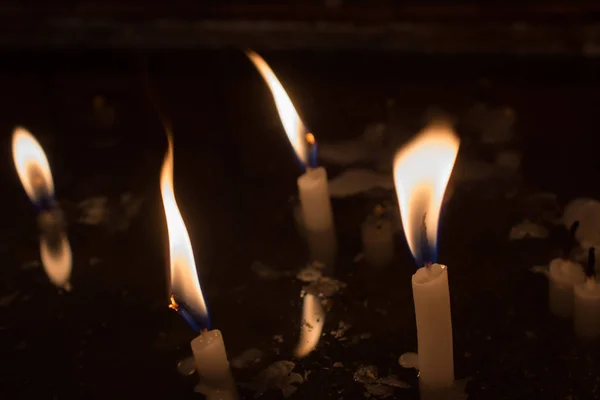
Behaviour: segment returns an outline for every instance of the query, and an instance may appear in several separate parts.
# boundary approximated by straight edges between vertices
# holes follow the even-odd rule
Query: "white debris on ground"
[[[376,366],[370,365],[366,366],[360,366],[354,374],[354,380],[365,385],[365,396],[368,397],[374,396],[380,398],[387,398],[394,395],[394,392],[396,388],[406,389],[411,387],[409,384],[399,379],[393,375],[381,378],[378,377],[378,370]]]
[[[549,271],[549,266],[547,265],[537,265],[539,266],[534,266],[529,269],[530,272],[540,274],[547,275]]]
[[[600,201],[589,198],[577,198],[568,203],[564,211],[564,223],[568,230],[575,221],[579,221],[579,226],[574,236],[580,244],[582,248],[596,247],[600,247]]]
[[[329,181],[329,193],[331,198],[342,198],[354,196],[363,193],[368,192],[374,189],[379,188],[390,191],[394,190],[394,182],[391,174],[380,173],[369,169],[351,168],[343,172],[339,175]]]
[[[346,333],[346,332],[353,326],[348,324],[343,321],[339,321],[338,324],[338,328],[335,330],[333,330],[329,333],[337,339],[343,338]]]
[[[10,305],[17,297],[19,295],[19,291],[15,291],[7,295],[0,297],[0,307],[6,307]]]
[[[408,353],[403,353],[399,358],[399,365],[403,367],[403,368],[418,369],[418,354],[414,352],[406,352]]]
[[[312,294],[320,298],[326,298],[331,297],[336,294],[342,289],[346,287],[346,283],[333,278],[327,277],[322,277],[308,285],[303,287],[303,292]]]
[[[290,272],[286,271],[279,271],[259,261],[254,261],[251,266],[251,270],[255,273],[261,278],[267,280],[273,280],[281,278],[281,277],[290,276]]]
[[[231,366],[235,368],[240,369],[246,368],[254,364],[260,363],[264,356],[264,352],[255,348],[251,348],[246,350],[236,357],[230,362]]]
[[[196,369],[195,362],[195,360],[193,356],[188,356],[178,362],[177,367],[179,373],[184,376],[189,376],[195,373]]]
[[[107,197],[101,196],[93,197],[84,200],[79,203],[78,207],[81,212],[81,215],[77,222],[88,225],[96,225],[100,224],[106,220],[108,216],[108,211],[107,204],[108,200]]]
[[[509,240],[517,240],[531,238],[546,238],[548,235],[548,230],[540,224],[534,223],[528,220],[526,220],[511,228],[509,236]]]
[[[317,267],[310,265],[303,268],[297,273],[296,278],[301,281],[306,282],[312,282],[316,281],[322,277],[322,269]]]
[[[281,360],[270,365],[259,374],[251,386],[255,391],[255,399],[261,396],[265,393],[271,390],[281,390],[284,397],[286,398],[292,395],[297,389],[297,385],[304,383],[304,378],[300,374],[292,372],[295,367],[295,363],[290,361]]]

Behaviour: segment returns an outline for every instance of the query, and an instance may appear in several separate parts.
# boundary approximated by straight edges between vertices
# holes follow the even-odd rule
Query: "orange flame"
[[[275,101],[279,116],[289,141],[301,162],[306,165],[308,161],[306,137],[307,130],[304,124],[300,118],[291,100],[279,80],[270,67],[262,57],[252,50],[247,50],[246,54],[258,70],[269,87]],[[311,133],[310,135],[314,144],[314,137]]]
[[[443,198],[457,155],[460,142],[449,124],[437,122],[428,126],[414,139],[399,150],[395,156],[394,165],[394,178],[404,231],[411,251],[417,260],[420,260],[420,242],[423,228],[426,227],[425,235],[430,249],[436,249],[438,225]]]
[[[54,184],[49,164],[46,156],[41,146],[34,136],[25,129],[21,127],[16,127],[13,133],[12,146],[13,159],[21,182],[28,196],[32,202],[36,203],[44,196],[50,196],[54,195]]]
[[[303,317],[300,340],[294,354],[300,358],[304,357],[310,353],[318,345],[325,319],[325,314],[319,299],[315,295],[307,293],[304,297],[303,310]]]
[[[191,242],[184,222],[175,199],[173,183],[174,152],[172,137],[168,137],[168,148],[162,167],[160,181],[161,193],[167,222],[170,256],[170,275],[171,293],[184,302],[189,310],[196,314],[207,316],[207,309],[198,278]]]

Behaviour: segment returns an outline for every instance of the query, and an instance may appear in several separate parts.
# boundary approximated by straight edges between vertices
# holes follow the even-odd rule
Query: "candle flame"
[[[404,231],[411,251],[418,263],[434,262],[437,242],[437,234],[440,214],[443,198],[457,155],[460,142],[448,123],[435,122],[426,127],[418,136],[399,150],[396,154],[394,162],[394,178]]]
[[[72,254],[69,242],[67,236],[61,232],[54,238],[47,238],[43,236],[40,241],[40,255],[44,269],[51,282],[57,286],[69,291],[71,286],[69,280],[71,274],[72,262]]]
[[[168,148],[162,167],[160,181],[161,194],[166,217],[169,241],[170,263],[171,307],[177,311],[180,306],[175,302],[175,298],[183,302],[190,313],[196,316],[207,317],[207,309],[198,278],[191,242],[184,222],[175,199],[173,181],[174,153],[172,137],[168,136]]]
[[[274,99],[279,116],[286,134],[299,160],[305,165],[309,163],[307,148],[307,140],[312,139],[311,145],[315,141],[314,135],[307,136],[307,129],[298,114],[291,100],[279,80],[270,67],[262,57],[252,50],[247,50],[246,54],[258,70],[269,87]]]
[[[295,351],[295,355],[300,358],[304,357],[310,353],[317,345],[319,341],[324,323],[325,318],[325,314],[319,299],[312,294],[305,294],[303,306],[303,317],[300,340],[298,345]]]
[[[46,156],[41,146],[34,136],[25,129],[21,127],[16,127],[13,133],[12,146],[13,159],[21,182],[28,196],[33,203],[38,204],[46,198],[54,196],[54,184],[49,164]]]

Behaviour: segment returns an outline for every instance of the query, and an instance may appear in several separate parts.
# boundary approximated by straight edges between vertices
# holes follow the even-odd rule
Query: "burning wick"
[[[66,225],[63,211],[58,207],[55,197],[53,180],[48,160],[41,146],[32,134],[22,127],[16,127],[13,133],[12,146],[13,157],[19,178],[30,200],[38,208],[38,223],[40,231],[40,256],[46,273],[53,284],[68,291],[71,287],[69,282],[72,266],[72,257],[70,245],[66,233]]]
[[[575,221],[571,226],[569,230],[569,234],[564,248],[562,257],[556,258],[550,262],[548,275],[549,287],[549,309],[555,315],[564,318],[570,317],[573,313],[573,292],[574,286],[583,283],[586,278],[584,267],[580,264],[570,260],[569,256],[576,241],[575,235],[580,224],[579,221]]]
[[[198,389],[210,400],[237,399],[237,392],[230,370],[222,334],[219,330],[207,330],[200,327],[194,315],[203,315],[208,321],[208,312],[199,281],[193,251],[187,230],[175,198],[173,183],[174,153],[173,142],[170,129],[167,129],[168,137],[168,147],[161,172],[160,183],[161,194],[167,223],[169,242],[171,295],[169,308],[173,309],[187,321],[196,332],[202,333],[190,342],[197,370],[201,379]],[[181,304],[176,301],[176,297],[183,299]]]
[[[574,329],[577,336],[583,339],[591,339],[597,336],[600,332],[600,284],[597,283],[595,268],[595,250],[592,246],[588,253],[588,263],[586,273],[587,277],[584,283],[580,283],[574,286]]]
[[[446,398],[454,384],[453,339],[448,277],[448,268],[444,265],[434,263],[440,213],[444,194],[457,156],[460,142],[449,124],[436,122],[426,127],[418,136],[398,151],[394,161],[394,178],[404,231],[409,246],[417,263],[426,266],[418,269],[412,277],[412,285],[417,327],[419,368],[419,384],[422,398]]]
[[[298,114],[291,100],[279,80],[265,60],[259,54],[249,49],[246,54],[258,71],[270,89],[285,133],[298,159],[305,171],[297,180],[298,185],[301,213],[307,235],[310,255],[313,260],[320,261],[326,264],[333,264],[335,260],[335,254],[337,250],[337,241],[333,221],[333,215],[328,188],[327,171],[322,167],[317,167],[317,142],[315,136],[308,130]]]
[[[175,311],[186,320],[187,323],[191,326],[193,330],[199,333],[203,331],[203,330],[192,315],[186,310],[186,308],[176,302],[175,297],[171,294],[169,308]],[[204,330],[206,331],[206,327]]]
[[[308,161],[308,167],[311,168],[317,168],[317,143],[315,138],[313,134],[311,133],[307,133],[306,136],[306,140],[308,144],[308,154],[309,152]]]

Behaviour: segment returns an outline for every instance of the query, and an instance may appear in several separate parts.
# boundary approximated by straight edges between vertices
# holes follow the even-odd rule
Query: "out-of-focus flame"
[[[262,57],[252,50],[247,50],[246,54],[258,70],[269,87],[274,98],[281,121],[287,136],[299,159],[304,165],[308,165],[307,142],[307,129],[300,118],[291,100],[275,74],[270,67]],[[311,137],[314,144],[314,136],[310,134]]]
[[[304,357],[310,353],[317,345],[319,341],[324,323],[325,318],[325,314],[321,304],[318,298],[312,294],[307,293],[304,297],[303,310],[303,318],[299,343],[295,351],[295,355],[300,358]]]
[[[13,157],[17,172],[24,188],[28,196],[33,203],[38,203],[45,197],[54,196],[54,186],[50,167],[46,156],[42,148],[34,136],[25,129],[21,127],[16,127],[13,133],[12,148]]]
[[[404,231],[410,248],[417,262],[433,262],[435,259],[423,259],[428,257],[435,258],[439,218],[444,194],[457,156],[460,142],[449,124],[436,122],[428,126],[414,139],[399,150],[395,156],[394,165],[394,178]],[[424,248],[429,248],[433,254],[423,254]]]
[[[171,294],[178,300],[184,302],[187,310],[194,315],[207,317],[207,309],[198,278],[191,242],[184,222],[176,202],[173,185],[173,169],[174,159],[172,138],[168,137],[168,148],[161,171],[160,184],[163,203],[166,217],[168,231],[170,258],[170,276]]]
[[[72,256],[70,245],[66,235],[64,233],[60,233],[57,238],[49,239],[43,236],[40,241],[40,255],[45,271],[52,283],[69,291],[70,287],[69,279],[71,274]]]

